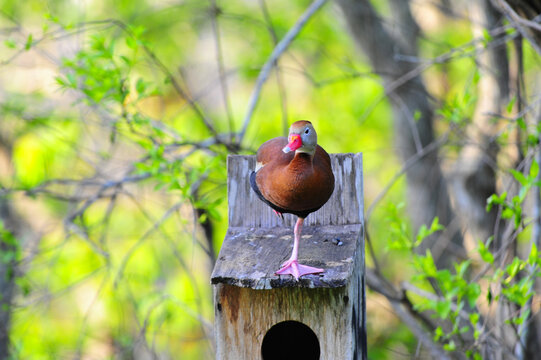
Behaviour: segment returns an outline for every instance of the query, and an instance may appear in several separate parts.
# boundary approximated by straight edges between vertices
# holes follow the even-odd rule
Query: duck
[[[281,218],[287,213],[297,216],[297,220],[294,227],[294,237],[292,253],[289,259],[282,264],[280,269],[274,273],[278,275],[291,275],[298,281],[301,276],[309,274],[318,274],[323,273],[324,269],[299,264],[298,259],[299,245],[304,221],[308,215],[320,209],[330,198],[334,190],[335,182],[329,154],[317,143],[317,134],[311,122],[306,120],[295,121],[290,127],[288,137],[277,137],[264,142],[259,148],[256,155],[256,165],[249,178],[251,188],[260,199],[269,206]]]

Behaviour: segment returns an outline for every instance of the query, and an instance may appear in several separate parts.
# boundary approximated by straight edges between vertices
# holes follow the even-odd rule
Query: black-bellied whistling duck
[[[279,137],[266,141],[258,150],[256,158],[256,170],[250,174],[250,183],[252,188],[262,201],[266,202],[281,218],[283,213],[290,213],[298,216],[294,231],[294,242],[291,256],[276,273],[281,275],[292,274],[297,280],[301,275],[321,273],[323,269],[298,264],[298,248],[304,219],[311,213],[319,209],[328,201],[334,190],[334,177],[329,156],[325,150],[317,144],[317,135],[315,129],[309,121],[302,120],[294,123],[290,127],[288,139],[284,137]]]

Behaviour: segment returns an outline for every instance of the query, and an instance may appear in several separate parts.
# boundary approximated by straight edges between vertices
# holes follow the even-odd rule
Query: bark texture
[[[15,258],[8,261],[0,261],[0,359],[9,359],[10,350],[10,340],[9,335],[11,319],[11,312],[15,286]],[[0,219],[3,223],[7,231],[14,232],[17,223],[14,219],[12,210],[8,203],[4,200],[0,199]],[[14,253],[17,249],[11,244],[7,243],[0,232],[0,254]]]
[[[497,157],[499,150],[497,140],[501,127],[499,119],[509,100],[509,64],[506,51],[506,43],[484,49],[482,44],[478,45],[478,53],[477,60],[480,78],[478,86],[477,103],[471,124],[467,130],[467,142],[463,148],[454,168],[452,185],[455,202],[463,227],[468,230],[474,239],[486,241],[490,235],[494,233],[497,213],[496,208],[487,214],[486,209],[487,198],[496,192],[496,171]],[[484,31],[490,31],[503,25],[502,17],[492,5],[489,0],[477,0],[469,3],[470,18],[475,19],[472,23],[472,31],[475,38],[482,38]],[[495,244],[499,242],[500,235],[496,234]]]
[[[415,65],[409,62],[399,60],[405,56],[416,56],[418,27],[411,15],[408,1],[392,1],[392,6],[400,36],[393,36],[368,0],[342,0],[338,1],[352,35],[373,67],[374,72],[380,75],[387,90],[393,111],[396,150],[404,163],[435,141],[433,126],[434,111],[429,101],[429,97],[421,77],[415,73]],[[449,240],[446,244],[437,244],[438,249],[435,255],[437,266],[442,267],[448,266],[454,257],[463,253],[462,236],[451,227],[454,218],[446,183],[440,167],[437,150],[428,152],[406,170],[408,194],[408,204],[414,228],[418,229],[422,224],[430,224],[435,216],[439,217],[439,222],[450,229]],[[428,238],[419,250],[423,253],[426,248],[435,248],[435,238]]]
[[[0,359],[11,359],[11,351],[10,334],[12,313],[14,308],[14,300],[17,290],[15,279],[21,274],[22,270],[16,255],[20,250],[24,241],[30,241],[37,238],[33,230],[24,218],[16,210],[9,196],[0,195],[0,222],[3,224],[0,227]],[[0,127],[0,162],[4,165],[4,169],[7,173],[12,172],[11,162],[13,151],[13,138],[8,135],[10,131],[9,127],[5,128]],[[2,189],[1,182],[0,184],[0,190]],[[11,236],[14,238],[7,238]]]

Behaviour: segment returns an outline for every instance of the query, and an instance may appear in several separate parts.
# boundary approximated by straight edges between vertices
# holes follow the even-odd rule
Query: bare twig
[[[420,64],[391,82],[384,84],[384,93],[379,96],[364,112],[359,119],[362,122],[367,119],[369,115],[373,112],[379,103],[400,87],[414,79],[433,66],[440,64],[444,64],[450,61],[466,57],[471,57],[480,51],[484,51],[493,47],[499,46],[509,40],[516,37],[516,34],[510,34],[496,39],[487,44],[483,50],[480,50],[475,46],[481,43],[486,42],[486,38],[476,38],[469,42],[457,47],[455,47],[444,53],[432,59],[417,59],[417,62]],[[488,32],[490,36],[497,37],[505,33],[511,26],[501,26],[501,27],[493,29]]]
[[[451,359],[441,347],[432,340],[432,336],[422,328],[418,321],[418,317],[409,304],[401,292],[394,288],[389,287],[387,281],[384,281],[382,276],[378,275],[372,269],[366,268],[366,281],[368,286],[375,291],[385,296],[398,316],[408,327],[417,338],[428,350],[435,359],[442,359],[449,360]]]
[[[402,167],[392,178],[387,184],[383,190],[376,196],[368,208],[365,217],[367,222],[369,219],[376,205],[383,199],[393,186],[406,172],[409,168],[417,163],[421,159],[425,156],[434,151],[437,151],[441,145],[442,145],[446,142],[448,138],[448,134],[445,134],[435,141],[421,149],[421,150],[407,160]]]
[[[229,94],[226,73],[224,63],[219,24],[218,23],[218,16],[221,10],[217,5],[216,0],[210,0],[211,5],[210,14],[213,32],[214,32],[215,44],[216,60],[218,67],[220,86],[225,109],[228,121],[229,131],[230,136],[229,143],[232,143],[233,125],[233,115],[229,98]]]
[[[404,291],[408,291],[432,301],[445,301],[445,299],[437,295],[419,288],[408,282],[405,281],[401,283],[401,287]],[[464,310],[458,307],[454,301],[450,304],[451,310],[455,311],[459,310],[458,313],[461,318],[469,322],[469,314]],[[479,325],[476,326],[480,329]]]
[[[180,97],[188,103],[194,112],[200,119],[213,136],[217,137],[218,133],[212,124],[210,119],[206,116],[199,106],[177,80],[170,70],[165,65],[148,46],[142,44],[140,45],[146,54],[150,59],[166,76],[173,86],[173,87]],[[130,36],[133,36],[133,34],[127,25],[121,21],[114,19],[110,19],[109,21],[114,24],[123,31]]]
[[[519,359],[525,359],[534,352],[534,343],[529,339],[530,335],[534,332],[536,325],[532,311],[533,296],[531,296],[521,310],[524,313],[528,313],[527,320],[519,326],[518,332],[520,339],[515,351]],[[532,192],[533,201],[532,218],[533,225],[531,238],[530,251],[535,247],[537,249],[541,248],[541,198],[540,185],[538,185],[533,187]],[[534,162],[541,166],[541,146],[538,146],[535,152]],[[534,276],[535,272],[538,271],[536,263],[527,266],[528,276]],[[529,293],[535,293],[535,281],[533,281]],[[541,171],[537,175],[536,182],[541,185]],[[538,127],[541,123],[541,115],[538,115]]]
[[[311,17],[325,4],[327,0],[314,0],[293,26],[286,34],[282,40],[277,44],[261,70],[256,81],[256,84],[251,96],[247,112],[244,118],[243,125],[238,138],[238,143],[241,143],[245,135],[247,129],[260,97],[261,90],[278,58],[284,53]]]
[[[97,290],[93,296],[90,304],[86,310],[83,317],[81,327],[80,325],[78,340],[77,338],[76,354],[73,358],[77,360],[83,358],[83,354],[84,342],[85,338],[88,334],[87,333],[87,329],[89,325],[89,321],[91,314],[92,309],[102,294],[103,290],[104,290],[105,286],[109,280],[109,276],[107,274],[102,280]]]
[[[515,11],[505,0],[492,0],[495,6],[500,9],[523,37],[529,41],[531,46],[541,56],[541,47],[537,43],[526,30],[523,26],[527,26],[537,30],[541,32],[541,25],[537,23],[523,18],[518,14]]]
[[[153,224],[138,240],[127,252],[124,256],[119,267],[113,283],[116,288],[123,275],[124,270],[131,257],[136,250],[147,240],[150,235],[160,228],[162,224],[184,204],[184,201],[180,201],[176,203],[165,212],[160,219]]]
[[[282,130],[284,135],[286,135],[289,127],[288,123],[287,108],[287,94],[282,78],[282,70],[279,66],[279,60],[277,59],[275,63],[276,71],[275,70],[276,80],[278,86],[282,115]],[[278,38],[273,26],[269,11],[267,10],[266,0],[260,0],[260,6],[265,20],[273,41],[275,47],[278,43]]]
[[[167,232],[163,230],[161,226],[158,226],[156,230],[160,232],[161,238],[165,240],[175,258],[179,263],[186,275],[190,279],[190,284],[196,297],[194,298],[197,310],[197,316],[195,316],[199,321],[202,333],[206,334],[208,339],[212,338],[209,323],[203,318],[204,308],[202,303],[202,299],[198,284],[194,275],[190,268],[181,254],[180,254],[178,245],[173,240]],[[136,201],[138,207],[146,218],[155,224],[162,221],[162,219],[155,221],[151,215]],[[202,244],[198,243],[198,244],[206,253],[207,251]]]

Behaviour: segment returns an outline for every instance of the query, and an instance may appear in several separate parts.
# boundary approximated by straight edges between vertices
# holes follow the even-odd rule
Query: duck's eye
[[[309,134],[310,130],[308,127],[304,132],[305,134]]]

